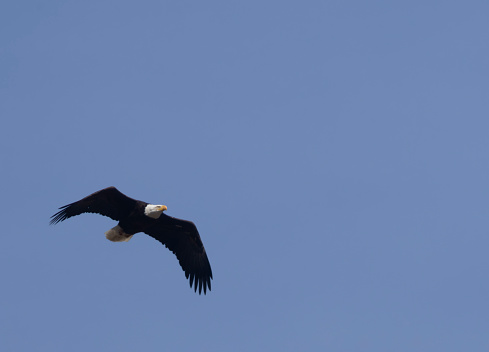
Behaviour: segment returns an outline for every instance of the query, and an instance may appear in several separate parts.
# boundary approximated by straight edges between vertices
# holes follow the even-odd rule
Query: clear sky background
[[[0,5],[0,144],[1,148],[0,351],[489,351],[489,44],[488,1],[95,1],[3,1]],[[175,257],[155,240],[142,234],[123,244],[107,242],[103,233],[116,224],[108,218],[86,214],[51,227],[47,224],[57,208],[110,185],[137,199],[168,206],[167,214],[196,222],[215,274],[211,293],[200,296],[191,290]]]

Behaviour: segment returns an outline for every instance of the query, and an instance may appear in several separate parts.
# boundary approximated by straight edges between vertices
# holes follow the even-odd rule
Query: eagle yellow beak
[[[160,211],[166,211],[167,210],[167,206],[163,205],[157,210]]]

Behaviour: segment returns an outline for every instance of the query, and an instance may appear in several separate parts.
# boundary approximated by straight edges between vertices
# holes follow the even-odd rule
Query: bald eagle
[[[76,202],[60,207],[58,212],[51,217],[50,225],[56,224],[69,218],[84,213],[98,213],[120,222],[105,233],[108,240],[116,242],[128,242],[133,235],[139,232],[143,232],[162,243],[175,254],[192,288],[193,284],[195,293],[199,288],[199,295],[203,290],[205,295],[207,290],[211,291],[212,270],[202,242],[196,227],[192,222],[171,217],[162,213],[168,208],[164,205],[154,205],[128,197],[114,187],[108,187],[92,194]]]

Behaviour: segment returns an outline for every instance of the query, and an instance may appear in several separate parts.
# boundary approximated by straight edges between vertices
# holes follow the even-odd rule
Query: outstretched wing
[[[119,220],[128,214],[133,209],[137,202],[137,201],[124,195],[114,187],[108,187],[92,194],[76,202],[61,207],[59,211],[51,217],[50,224],[56,224],[71,217],[79,215],[83,213],[97,213],[109,217],[114,220]]]
[[[153,225],[145,230],[145,233],[159,241],[175,254],[181,266],[185,273],[186,278],[189,279],[190,287],[194,286],[195,293],[198,287],[200,295],[202,290],[206,293],[207,289],[211,290],[211,286],[212,270],[207,255],[196,226],[192,222],[178,219],[162,214]]]

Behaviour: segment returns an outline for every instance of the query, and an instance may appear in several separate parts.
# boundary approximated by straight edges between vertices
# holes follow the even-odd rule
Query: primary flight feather
[[[168,208],[163,205],[156,205],[133,199],[123,194],[114,187],[108,187],[92,194],[76,202],[61,207],[59,211],[51,217],[51,224],[56,224],[69,218],[84,213],[97,213],[109,217],[114,220],[119,221],[118,225],[106,232],[107,239],[116,242],[128,242],[133,235],[139,232],[143,232],[162,243],[175,254],[190,284],[197,291],[206,293],[207,289],[211,290],[212,270],[199,234],[196,227],[192,222],[171,217],[162,213]]]

